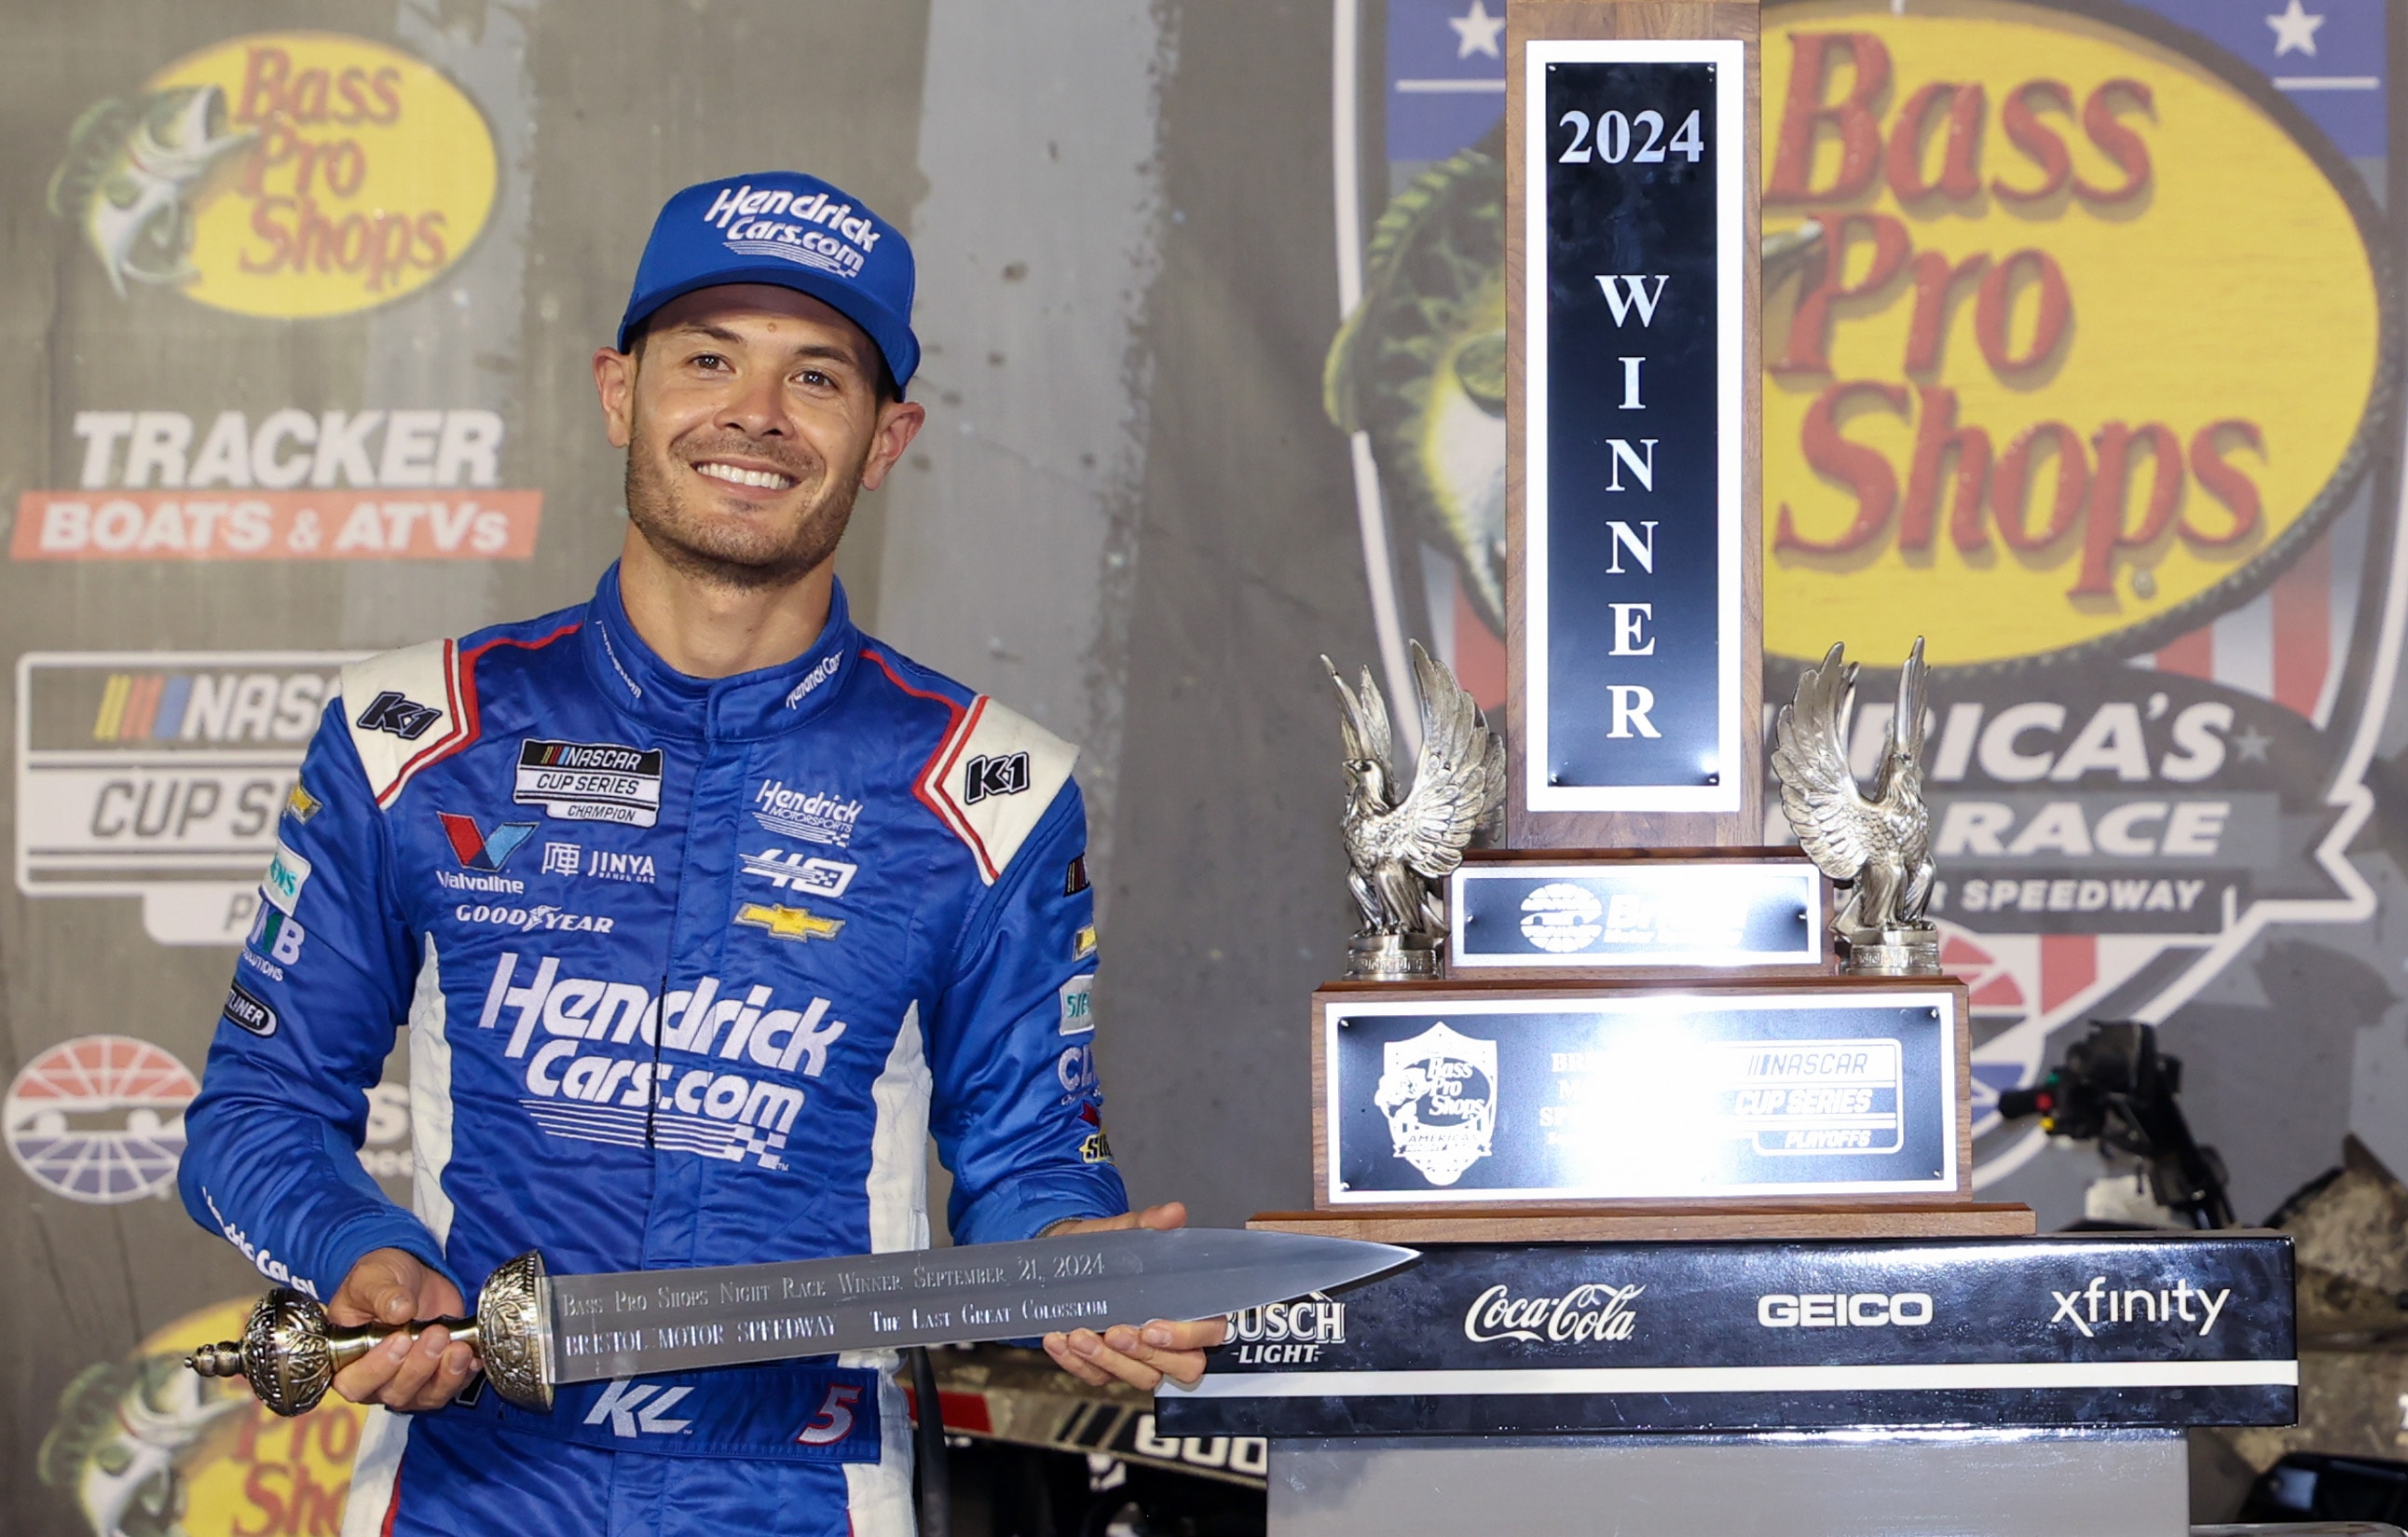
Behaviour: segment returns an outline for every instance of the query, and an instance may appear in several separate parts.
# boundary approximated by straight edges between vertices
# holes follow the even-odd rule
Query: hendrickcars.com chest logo
[[[1920,634],[1935,665],[1926,763],[1946,966],[1972,984],[1977,1185],[2013,1171],[2043,1139],[1992,1113],[1994,1090],[2032,1081],[2060,1031],[2088,1017],[2165,1018],[2273,924],[2359,922],[2375,901],[2347,853],[2372,809],[2366,778],[2393,679],[2402,593],[2397,507],[2375,504],[2372,448],[2399,432],[2399,284],[2369,179],[2381,183],[2379,134],[2344,149],[2300,105],[2386,105],[2359,14],[2334,6],[2313,51],[2255,20],[2216,32],[2218,7],[1987,0],[1898,8],[1883,0],[1801,0],[1767,6],[1763,62],[1766,697],[1787,698],[1801,665],[1833,643],[1892,667]],[[1869,772],[1891,711],[1861,708],[1852,746]]]
[[[387,45],[330,33],[256,34],[210,46],[162,69],[129,98],[100,101],[77,121],[49,190],[51,211],[73,225],[121,295],[133,284],[167,285],[217,309],[257,317],[314,317],[361,310],[418,290],[457,261],[482,229],[494,202],[497,169],[492,136],[478,108],[461,90],[422,61]]]

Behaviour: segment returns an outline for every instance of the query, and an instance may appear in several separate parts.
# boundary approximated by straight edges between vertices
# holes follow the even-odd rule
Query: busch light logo
[[[1394,1156],[1405,1159],[1435,1185],[1449,1185],[1492,1151],[1497,1095],[1497,1049],[1495,1041],[1475,1040],[1457,1033],[1441,1022],[1413,1039],[1383,1045],[1383,1069],[1374,1101],[1389,1123]]]
[[[1317,1361],[1323,1345],[1346,1342],[1346,1305],[1316,1291],[1306,1299],[1240,1310],[1226,1316],[1226,1342],[1236,1347],[1233,1361],[1238,1364],[1308,1364]]]

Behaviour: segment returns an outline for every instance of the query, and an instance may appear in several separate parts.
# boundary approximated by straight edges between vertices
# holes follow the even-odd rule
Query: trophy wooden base
[[[2028,1205],[1998,1203],[1951,1203],[1924,1205],[1794,1207],[1698,1206],[1618,1207],[1586,1211],[1560,1206],[1485,1209],[1476,1213],[1442,1207],[1258,1214],[1248,1228],[1418,1246],[1444,1243],[1697,1242],[1751,1240],[2026,1237],[2036,1233],[2035,1214]]]

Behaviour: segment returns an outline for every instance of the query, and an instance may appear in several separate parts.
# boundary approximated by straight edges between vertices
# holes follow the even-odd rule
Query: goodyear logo
[[[121,296],[140,285],[171,287],[215,309],[265,317],[324,317],[370,308],[420,289],[455,263],[481,231],[494,200],[497,157],[480,111],[460,89],[421,60],[386,45],[330,33],[267,33],[235,38],[199,50],[160,71],[131,96],[97,102],[78,120],[50,188],[50,209],[76,228]]]
[[[2387,324],[2362,198],[2344,191],[2344,164],[2286,130],[2278,108],[2209,65],[2061,12],[2003,3],[1963,14],[1901,14],[1871,0],[1787,6],[1764,50],[1765,219],[1770,257],[1766,315],[1766,648],[1784,657],[1813,657],[1840,635],[1870,656],[1901,656],[1917,632],[1950,664],[1997,663],[2073,650],[2138,652],[2199,624],[2263,583],[2337,512],[2365,461]]]

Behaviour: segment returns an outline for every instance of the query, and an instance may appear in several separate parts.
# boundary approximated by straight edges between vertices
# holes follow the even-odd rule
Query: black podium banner
[[[2298,1382],[2291,1240],[2278,1234],[2215,1234],[1925,1241],[1430,1246],[1418,1262],[1328,1297],[1241,1314],[1197,1389],[1163,1391],[1156,1411],[1164,1433],[1291,1436],[1488,1432],[1765,1430],[1871,1427],[2290,1424]]]

